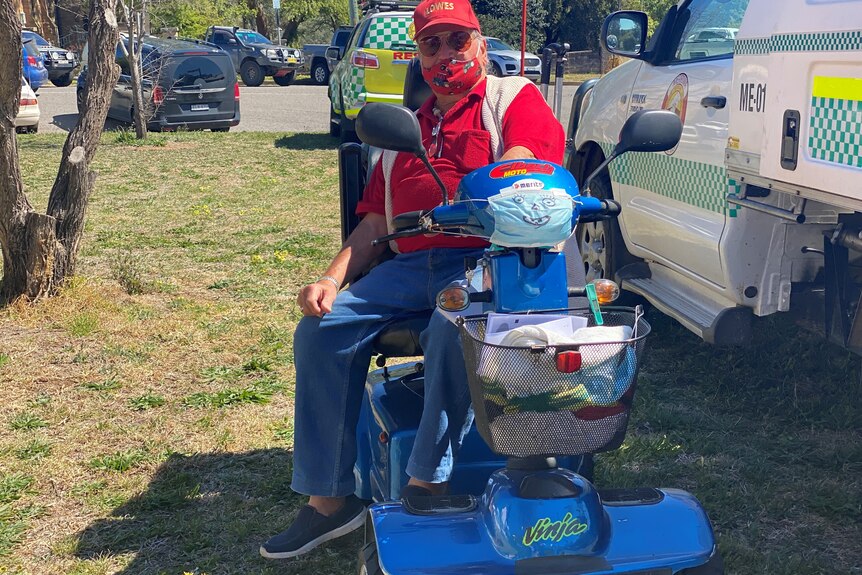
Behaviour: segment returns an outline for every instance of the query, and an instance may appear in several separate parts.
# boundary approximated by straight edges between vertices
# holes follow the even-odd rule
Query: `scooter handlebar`
[[[613,200],[608,200],[593,198],[589,198],[592,202],[583,206],[579,216],[578,221],[582,223],[587,223],[606,220],[617,217],[621,211],[621,205],[617,202]]]

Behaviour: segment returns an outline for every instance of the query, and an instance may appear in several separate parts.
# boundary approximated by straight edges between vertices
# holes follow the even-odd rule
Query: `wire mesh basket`
[[[639,362],[650,327],[643,318],[641,309],[621,308],[603,308],[604,327],[621,329],[594,330],[593,334],[625,334],[625,337],[610,337],[606,340],[575,344],[516,346],[491,344],[485,341],[486,316],[459,318],[464,357],[477,428],[485,441],[494,452],[508,456],[525,457],[536,455],[577,455],[611,450],[619,447],[624,438],[635,390]],[[587,328],[596,327],[595,319],[588,309],[574,309],[561,312],[588,318]]]

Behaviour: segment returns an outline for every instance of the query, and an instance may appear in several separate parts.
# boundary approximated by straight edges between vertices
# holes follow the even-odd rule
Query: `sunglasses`
[[[424,56],[431,57],[437,54],[442,46],[445,38],[446,45],[450,48],[458,52],[465,52],[470,49],[473,44],[473,33],[465,31],[456,31],[444,34],[425,36],[417,41],[419,52]]]

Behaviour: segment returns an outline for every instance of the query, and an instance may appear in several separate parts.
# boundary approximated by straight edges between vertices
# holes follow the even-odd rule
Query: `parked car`
[[[333,34],[330,44],[307,44],[302,47],[305,63],[313,81],[317,84],[322,85],[326,85],[329,80],[331,72],[338,60],[337,58],[327,58],[327,49],[331,47],[339,48],[339,55],[343,53],[354,27],[352,26],[340,26]]]
[[[35,32],[27,30],[22,30],[22,40],[30,40],[34,42],[43,58],[44,66],[48,72],[48,77],[55,86],[62,87],[69,86],[72,81],[72,72],[78,65],[75,53],[71,51],[51,45],[50,42]]]
[[[356,26],[342,54],[335,46],[328,49],[327,54],[338,60],[330,79],[328,94],[331,102],[330,121],[330,135],[341,135],[343,141],[356,141],[354,123],[358,112],[366,102],[385,102],[397,104],[403,104],[403,88],[408,66],[416,52],[416,47],[408,31],[413,21],[412,14],[417,2],[404,2],[400,4],[392,2],[371,2],[368,6],[368,11]],[[388,11],[375,11],[379,8]]]
[[[253,30],[241,29],[237,27],[212,26],[207,29],[204,39],[229,53],[234,66],[239,72],[245,86],[258,86],[262,84],[266,76],[271,76],[278,85],[287,86],[294,80],[296,72],[304,63],[302,52],[295,48],[283,47],[275,44],[264,36]]]
[[[36,93],[41,86],[48,78],[48,70],[45,68],[43,58],[40,53],[36,44],[33,40],[22,40],[22,75],[27,81],[33,91]]]
[[[152,131],[174,130],[181,127],[195,130],[208,129],[225,132],[240,122],[239,87],[236,78],[236,72],[229,55],[220,49],[207,43],[146,37],[142,48],[143,96],[148,106],[147,128]],[[108,116],[119,121],[132,122],[134,105],[129,62],[119,42],[116,51],[116,60],[121,69],[119,79],[112,93]],[[77,101],[79,114],[85,108],[87,69],[86,63],[77,80]],[[125,35],[119,40],[128,47],[129,41]],[[86,62],[87,46],[81,60]]]
[[[35,94],[23,77],[21,79],[21,91],[18,114],[13,122],[17,132],[22,133],[34,133],[38,132],[40,116],[40,111],[37,98]]]
[[[521,52],[513,47],[497,38],[491,37],[485,37],[487,42],[490,64],[488,72],[496,76],[515,76],[520,74]],[[524,62],[525,76],[533,80],[539,80],[541,73],[541,59],[533,53],[526,52]]]

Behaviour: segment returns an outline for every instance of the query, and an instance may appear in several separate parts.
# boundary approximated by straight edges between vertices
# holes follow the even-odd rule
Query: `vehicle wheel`
[[[330,118],[329,129],[330,136],[339,137],[341,132],[340,120],[340,116],[330,107]]]
[[[246,86],[253,87],[259,86],[263,83],[264,77],[261,67],[254,60],[246,60],[241,64],[240,71],[241,78]]]
[[[295,71],[292,71],[282,76],[277,76],[273,77],[276,84],[280,86],[289,86],[293,81],[295,77]]]
[[[71,73],[60,76],[50,80],[54,85],[58,87],[65,87],[70,85],[72,81]]]
[[[39,124],[34,124],[27,129],[27,133],[34,134],[38,133],[39,128]]]
[[[231,127],[224,127],[222,128],[214,128],[210,130],[213,132],[229,132],[230,128]]]
[[[358,571],[359,575],[382,575],[383,573],[379,563],[377,548],[375,542],[372,541],[363,546],[359,552],[358,561]]]
[[[84,103],[84,89],[78,89],[76,93],[76,100],[77,108],[79,115],[83,113]]]
[[[498,64],[494,62],[491,62],[490,65],[489,73],[494,76],[500,77],[504,76],[502,70]]]
[[[709,561],[705,564],[698,567],[683,570],[679,572],[679,575],[724,575],[725,572],[722,558],[717,549],[716,551]]]
[[[613,279],[616,272],[625,265],[639,261],[627,251],[617,218],[595,222],[578,224],[575,232],[584,267],[587,283],[597,279]],[[612,186],[608,171],[604,170],[591,183],[591,196],[601,199],[613,199]],[[602,160],[601,155],[593,155],[588,163],[584,173],[586,177],[599,166]],[[623,294],[618,302],[619,305],[626,305],[630,303],[642,303],[640,297],[634,302],[627,296],[638,297],[633,294]]]
[[[319,85],[325,85],[328,83],[330,74],[326,61],[315,60],[311,70],[311,76],[314,82]]]

